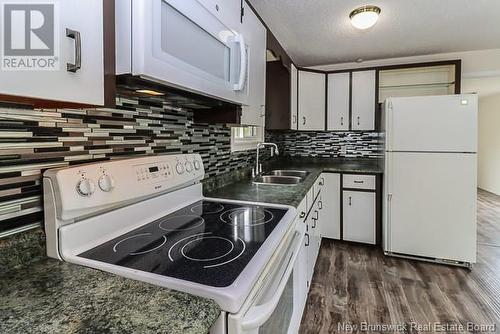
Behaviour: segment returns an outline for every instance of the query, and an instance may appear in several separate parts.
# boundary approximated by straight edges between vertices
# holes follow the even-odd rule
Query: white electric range
[[[47,236],[47,252],[50,257],[102,270],[126,277],[212,299],[225,311],[216,332],[247,333],[263,325],[277,308],[304,237],[303,226],[294,226],[296,211],[292,206],[203,198],[200,180],[205,177],[201,157],[197,154],[155,156],[109,161],[49,170],[44,175],[45,228]]]

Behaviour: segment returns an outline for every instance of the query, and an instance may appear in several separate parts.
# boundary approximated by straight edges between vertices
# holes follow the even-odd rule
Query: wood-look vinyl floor
[[[478,259],[472,270],[384,256],[381,250],[373,247],[328,240],[323,240],[300,330],[300,334],[339,333],[426,333],[443,332],[452,333],[465,332],[500,333],[500,197],[479,189],[478,196]],[[375,327],[367,328],[362,324],[400,326],[389,328]],[[485,326],[472,328],[470,324]],[[438,322],[442,327],[434,326]]]

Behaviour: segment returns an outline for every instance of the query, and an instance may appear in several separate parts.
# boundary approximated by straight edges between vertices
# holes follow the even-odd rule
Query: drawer
[[[376,189],[376,176],[374,175],[368,175],[348,174],[344,174],[343,177],[343,188],[363,189],[374,190]]]

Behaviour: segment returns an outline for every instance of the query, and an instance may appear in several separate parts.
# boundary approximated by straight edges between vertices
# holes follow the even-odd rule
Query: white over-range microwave
[[[216,5],[215,13],[207,4],[214,1],[198,0],[121,0],[116,3],[116,75],[129,74],[167,85],[243,105],[248,104],[248,80],[250,47],[241,31],[238,31],[240,1],[224,1],[224,9]]]

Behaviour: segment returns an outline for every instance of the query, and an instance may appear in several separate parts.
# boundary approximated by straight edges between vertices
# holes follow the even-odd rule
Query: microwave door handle
[[[287,268],[282,276],[273,296],[265,304],[253,306],[247,311],[241,323],[241,328],[244,330],[249,330],[257,328],[263,325],[273,313],[280,300],[286,285],[293,270],[296,260],[304,239],[304,234],[301,234],[297,241],[294,241],[293,250],[288,260]]]
[[[244,40],[243,35],[237,35],[236,40],[240,47],[240,70],[238,82],[234,85],[234,89],[235,91],[239,91],[243,90],[245,83],[246,74],[247,68],[247,54]]]

